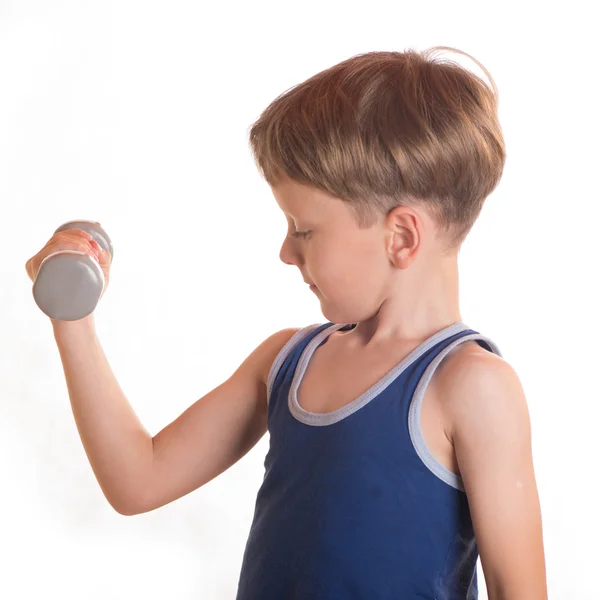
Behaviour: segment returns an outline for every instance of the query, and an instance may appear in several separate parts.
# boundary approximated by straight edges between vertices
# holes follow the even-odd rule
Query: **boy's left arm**
[[[516,372],[504,359],[481,348],[482,352],[468,352],[457,356],[453,368],[447,371],[443,402],[449,430],[469,504],[477,544],[490,600],[547,600],[547,589],[540,503],[535,478],[532,456],[530,419],[524,392]]]

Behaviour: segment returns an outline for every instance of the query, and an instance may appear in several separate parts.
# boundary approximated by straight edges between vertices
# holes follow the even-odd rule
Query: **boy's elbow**
[[[109,504],[114,511],[123,516],[132,516],[140,513],[140,511],[134,506],[130,503],[117,502],[108,498],[106,498]]]
[[[147,511],[142,508],[141,502],[131,496],[127,497],[116,497],[105,493],[105,498],[114,511],[123,516],[133,516]]]
[[[114,504],[111,504],[112,508],[119,514],[123,516],[133,516],[139,514],[140,514],[141,511],[136,510],[132,507],[120,507],[119,505],[115,506]]]
[[[113,509],[119,514],[123,516],[132,516],[150,512],[162,506],[165,502],[158,502],[157,498],[144,496],[141,494],[130,494],[129,496],[116,499],[107,497],[107,500]]]

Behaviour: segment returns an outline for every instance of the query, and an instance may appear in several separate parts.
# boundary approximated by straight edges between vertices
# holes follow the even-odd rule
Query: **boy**
[[[457,252],[503,172],[505,148],[496,108],[497,89],[491,77],[493,92],[479,78],[454,63],[434,60],[436,47],[424,52],[372,52],[351,58],[316,75],[277,98],[251,127],[250,140],[254,156],[290,226],[279,256],[297,269],[319,299],[327,323],[276,332],[259,345],[228,380],[202,398],[152,438],[143,428],[113,376],[89,317],[76,322],[52,321],[79,434],[105,497],[120,514],[131,515],[153,510],[204,485],[244,456],[269,429],[270,445],[238,585],[237,600],[477,599],[476,559],[480,555],[490,600],[547,599],[540,508],[532,461],[529,416],[521,382],[494,342],[462,323],[458,302]],[[89,249],[88,235],[73,229],[61,239]],[[99,257],[108,279],[109,256]]]

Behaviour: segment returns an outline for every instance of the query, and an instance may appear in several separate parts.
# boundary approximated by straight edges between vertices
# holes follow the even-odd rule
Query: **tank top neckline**
[[[424,353],[436,344],[462,331],[471,329],[464,322],[458,321],[446,327],[432,335],[420,344],[403,359],[367,390],[359,396],[345,405],[331,412],[319,413],[308,411],[301,407],[298,401],[297,392],[303,378],[310,359],[317,347],[333,333],[352,324],[345,323],[339,324],[333,324],[325,328],[308,343],[301,353],[288,394],[288,408],[295,419],[306,424],[320,426],[329,425],[340,421],[361,408],[376,396]]]

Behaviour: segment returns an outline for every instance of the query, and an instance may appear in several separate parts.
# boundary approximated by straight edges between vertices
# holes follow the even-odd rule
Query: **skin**
[[[443,254],[441,243],[435,236],[435,225],[423,208],[397,207],[370,229],[360,230],[347,203],[322,191],[286,178],[271,190],[288,223],[288,234],[280,250],[280,260],[298,268],[305,282],[315,284],[324,317],[334,323],[358,323],[354,329],[344,334],[347,342],[358,349],[371,349],[398,341],[423,340],[445,327],[462,320],[459,309],[457,252]],[[293,237],[294,231],[310,231],[307,237]]]
[[[413,348],[438,331],[462,319],[459,311],[457,253],[444,253],[431,218],[423,208],[397,207],[369,229],[360,230],[345,202],[319,190],[287,179],[272,188],[273,194],[288,223],[288,231],[280,251],[281,261],[299,269],[304,281],[314,284],[324,317],[333,323],[358,323],[354,329],[340,334],[344,350],[356,356],[381,355],[398,347]],[[547,600],[546,576],[541,511],[532,458],[530,419],[525,394],[515,370],[501,357],[482,348],[476,343],[466,342],[448,354],[439,366],[431,408],[450,445],[465,486],[489,600]],[[295,231],[309,232],[308,236],[296,237]]]
[[[357,327],[338,338],[348,357],[389,356],[388,349],[403,354],[446,326],[462,320],[458,308],[457,254],[444,254],[435,236],[435,227],[425,210],[399,206],[368,230],[360,230],[345,203],[322,192],[287,180],[273,188],[273,193],[288,222],[288,233],[279,253],[282,261],[297,268],[305,281],[314,283],[324,316],[333,323],[358,323]],[[139,514],[166,504],[205,484],[243,457],[267,430],[266,376],[277,355],[296,329],[281,330],[260,344],[228,380],[203,397],[153,438],[144,430],[118,386],[87,318],[75,323],[61,322],[67,329],[55,328],[77,424],[95,473],[107,498],[120,514]],[[546,600],[547,596],[540,507],[532,460],[530,423],[524,391],[513,368],[499,356],[467,341],[445,357],[436,370],[436,384],[430,408],[447,437],[465,486],[488,593],[489,600]],[[72,232],[61,235],[60,246],[88,251],[90,241]],[[35,274],[42,252],[27,264],[27,273]],[[312,232],[305,238],[291,237],[296,230]],[[101,264],[107,271],[111,262],[107,258]],[[74,369],[84,361],[88,368]]]

